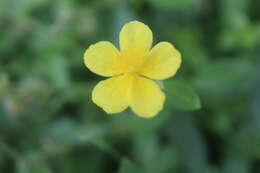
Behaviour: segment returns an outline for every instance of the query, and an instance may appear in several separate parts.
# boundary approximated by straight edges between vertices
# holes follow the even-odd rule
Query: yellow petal
[[[151,47],[153,38],[152,33],[152,32],[148,26],[140,22],[136,21],[132,21],[124,25],[120,32],[120,48],[122,52],[131,52],[135,54],[143,54],[147,52],[148,52]]]
[[[120,74],[122,72],[120,68],[119,61],[119,53],[112,43],[106,41],[102,41],[90,46],[86,51],[84,55],[84,62],[87,67],[93,72],[99,75],[108,77]]]
[[[106,112],[110,114],[113,113],[117,113],[121,112],[128,107],[127,99],[126,98],[128,87],[130,87],[128,78],[125,77],[125,75],[121,75],[121,76],[109,78],[98,83],[93,90],[92,94],[92,98],[93,102],[103,109]]]
[[[164,102],[165,100],[165,96],[164,94],[159,87],[155,82],[149,79],[143,78],[145,77],[140,77],[136,76],[132,81],[132,85],[130,89],[128,94],[129,104],[132,110],[139,116],[145,118],[149,118],[155,116],[163,107]]]
[[[172,76],[176,73],[180,66],[181,62],[181,55],[178,50],[174,48],[171,43],[165,42],[160,42],[152,48],[152,49],[149,53],[146,58],[146,60],[140,71],[140,75],[141,74],[152,79],[160,80],[168,78]]]

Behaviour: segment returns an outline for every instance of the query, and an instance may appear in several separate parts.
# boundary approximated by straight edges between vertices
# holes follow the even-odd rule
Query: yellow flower
[[[111,43],[104,40],[90,46],[86,51],[84,55],[84,63],[91,71],[99,75],[111,78],[102,81],[97,84],[93,90],[92,95],[92,101],[109,114],[118,113],[130,107],[134,113],[141,117],[148,118],[155,116],[163,107],[165,96],[158,85],[154,80],[161,80],[174,76],[181,63],[181,55],[170,42],[160,42],[151,49],[153,39],[152,32],[148,26],[138,21],[133,21],[124,25],[120,32],[119,38],[120,46],[120,51]]]

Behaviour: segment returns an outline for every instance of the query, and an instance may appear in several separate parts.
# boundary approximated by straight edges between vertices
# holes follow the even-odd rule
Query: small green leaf
[[[119,172],[117,173],[140,173],[133,163],[127,159],[125,158],[123,159],[122,160],[120,166]]]
[[[167,103],[172,106],[178,109],[185,110],[197,110],[201,108],[201,105],[200,100],[198,96],[195,92],[189,85],[182,81],[178,80],[167,80],[166,82],[165,80],[164,86],[166,91],[167,97]]]

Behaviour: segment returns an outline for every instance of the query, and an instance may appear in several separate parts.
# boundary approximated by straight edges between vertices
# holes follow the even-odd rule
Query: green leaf
[[[195,92],[189,85],[182,81],[178,80],[167,80],[166,82],[165,80],[164,86],[166,91],[167,99],[167,103],[175,108],[183,110],[197,110],[201,108],[201,105],[199,97]]]
[[[123,159],[122,160],[120,166],[119,172],[117,173],[140,173],[133,163],[129,160],[125,158]]]

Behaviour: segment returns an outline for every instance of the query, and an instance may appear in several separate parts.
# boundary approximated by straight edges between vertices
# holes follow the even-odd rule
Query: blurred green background
[[[260,173],[260,40],[260,0],[133,0],[127,1],[117,0],[0,0],[0,173],[157,173]],[[123,24],[133,20],[139,20],[150,26],[153,31],[155,43],[162,41],[171,41],[183,55],[183,64],[175,77],[164,82],[164,88],[167,98],[164,110],[152,119],[142,119],[132,114],[129,110],[116,115],[107,115],[91,101],[91,91],[97,82],[104,79],[90,72],[83,64],[83,53],[89,45],[101,40],[111,41],[118,46],[118,34]]]

